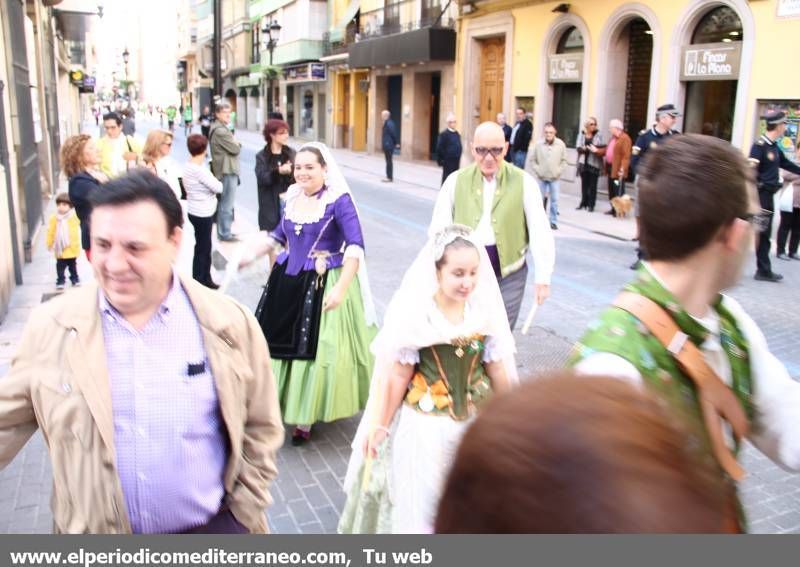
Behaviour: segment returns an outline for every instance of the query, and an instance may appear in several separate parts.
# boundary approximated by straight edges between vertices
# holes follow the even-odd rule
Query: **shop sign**
[[[738,80],[741,56],[741,42],[698,44],[684,47],[680,80],[685,81],[722,80]]]
[[[300,82],[323,81],[326,79],[326,66],[322,63],[309,63],[307,64],[283,67],[284,78],[288,82]]]
[[[79,87],[83,85],[84,75],[83,71],[79,70],[74,70],[70,72],[70,80],[73,85]]]
[[[92,76],[84,76],[83,79],[82,85],[79,86],[79,93],[94,93],[96,84],[96,77]]]
[[[800,18],[800,0],[778,0],[777,7],[777,17],[782,18]]]
[[[583,53],[572,53],[570,54],[558,54],[549,56],[549,67],[548,78],[550,83],[559,83],[582,82],[583,60]]]

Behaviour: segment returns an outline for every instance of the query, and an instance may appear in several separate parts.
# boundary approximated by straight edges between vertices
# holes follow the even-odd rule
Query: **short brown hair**
[[[263,135],[265,140],[267,144],[270,144],[274,135],[283,130],[289,131],[289,127],[288,123],[282,120],[278,119],[269,119],[265,124],[263,130]]]
[[[61,148],[61,166],[64,174],[68,179],[86,170],[86,163],[84,159],[84,151],[86,144],[92,138],[86,134],[80,134],[69,137],[63,144]]]
[[[686,258],[709,243],[722,228],[750,211],[753,179],[753,172],[744,156],[728,142],[714,137],[695,134],[671,136],[666,142],[648,151],[639,168],[638,195],[640,202],[640,241],[650,259],[670,261]]]
[[[208,143],[208,139],[204,135],[200,134],[191,134],[187,139],[187,148],[191,156],[197,156],[205,153]]]
[[[174,138],[173,134],[167,130],[155,129],[149,132],[142,151],[142,158],[145,163],[153,164],[161,158],[161,145]]]
[[[55,200],[56,204],[66,204],[72,207],[73,205],[71,201],[67,192],[60,192],[62,193],[58,193]]]
[[[713,459],[701,460],[690,448],[689,432],[682,420],[679,426],[651,393],[613,377],[580,376],[573,371],[562,371],[536,378],[491,401],[465,433],[440,501],[434,531],[441,533],[722,533],[736,519],[728,500],[731,489]]]

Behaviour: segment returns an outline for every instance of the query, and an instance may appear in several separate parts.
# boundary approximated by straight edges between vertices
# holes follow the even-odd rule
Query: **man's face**
[[[612,136],[615,138],[619,137],[622,131],[620,128],[612,125],[609,125],[609,130]]]
[[[231,117],[231,109],[225,108],[216,113],[216,118],[224,124],[226,125],[229,124]]]
[[[106,135],[110,138],[114,139],[118,137],[121,133],[121,127],[113,118],[108,120],[104,120],[103,124]]]
[[[786,131],[787,126],[786,123],[781,123],[776,127],[777,137],[779,138],[783,137]]]
[[[473,141],[471,151],[473,158],[478,164],[483,175],[490,178],[494,176],[498,170],[507,150],[507,145],[502,130],[496,129],[499,131],[478,131]]]
[[[506,123],[505,116],[502,114],[498,114],[496,118],[497,123],[502,126],[504,126]]]
[[[447,127],[451,129],[455,129],[456,127],[456,120],[454,119],[447,121]]]
[[[659,119],[659,123],[666,129],[672,129],[677,121],[677,117],[670,114],[662,114]]]
[[[552,143],[555,138],[556,134],[556,130],[553,126],[549,126],[544,129],[544,136],[547,143]]]
[[[384,111],[383,113],[382,111],[381,117],[384,122],[388,120],[390,117],[390,113]]]
[[[522,121],[526,118],[524,110],[520,109],[516,109],[516,118],[518,122]]]
[[[126,318],[157,309],[168,291],[172,277],[172,267],[179,250],[183,230],[176,227],[172,234],[168,236],[166,218],[158,205],[150,201],[141,201],[136,203],[117,206],[102,206],[93,210],[90,217],[91,229],[91,262],[95,276],[108,301]]]

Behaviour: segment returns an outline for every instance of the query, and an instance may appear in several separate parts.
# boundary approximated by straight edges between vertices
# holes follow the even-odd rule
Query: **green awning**
[[[352,21],[359,9],[360,5],[360,0],[351,0],[343,17],[339,20],[334,28],[330,30],[330,41],[335,42],[342,41],[345,36],[345,31],[348,24]]]

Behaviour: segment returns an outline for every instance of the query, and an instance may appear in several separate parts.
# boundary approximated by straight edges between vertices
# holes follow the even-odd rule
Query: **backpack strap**
[[[741,480],[746,473],[725,443],[721,421],[725,420],[730,424],[737,442],[749,434],[749,424],[743,408],[733,392],[711,368],[706,362],[701,352],[678,327],[674,321],[663,308],[653,301],[639,294],[623,291],[617,297],[612,305],[631,314],[641,321],[653,335],[670,353],[687,376],[692,380],[697,390],[703,419],[711,444],[712,451],[721,468],[735,481]]]

